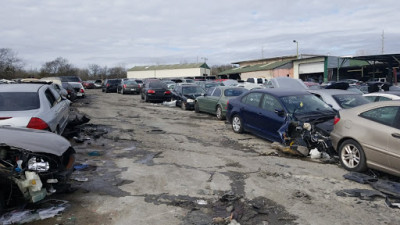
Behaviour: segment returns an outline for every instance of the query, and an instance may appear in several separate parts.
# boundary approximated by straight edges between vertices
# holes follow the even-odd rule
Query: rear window
[[[0,94],[0,111],[21,111],[37,109],[40,107],[40,103],[38,93],[34,92],[3,92],[1,93]]]
[[[62,82],[81,82],[81,79],[79,77],[75,76],[62,76],[60,77]]]
[[[120,80],[108,80],[107,84],[108,83],[113,84],[120,83]]]
[[[125,81],[124,83],[129,85],[133,85],[138,84],[134,81]]]
[[[340,107],[344,109],[351,108],[361,105],[366,104],[370,102],[370,100],[366,99],[364,96],[360,95],[334,95],[333,97],[340,106]]]
[[[165,88],[167,89],[166,83],[165,85],[163,82],[150,82],[149,85],[150,88]]]

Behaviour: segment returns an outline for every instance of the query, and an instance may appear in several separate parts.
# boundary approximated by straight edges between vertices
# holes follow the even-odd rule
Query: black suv
[[[117,92],[117,88],[121,81],[121,79],[106,79],[103,84],[102,88],[102,92],[108,93],[109,92]]]

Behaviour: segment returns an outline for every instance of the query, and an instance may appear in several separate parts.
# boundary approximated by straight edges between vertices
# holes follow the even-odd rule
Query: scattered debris
[[[400,202],[391,202],[387,196],[385,199],[385,203],[388,207],[393,208],[400,208]]]
[[[196,200],[196,203],[199,205],[207,205],[208,204],[206,200],[202,200],[198,199],[200,200]]]
[[[176,100],[172,100],[174,101],[164,101],[163,104],[164,105],[171,107],[176,107]]]
[[[277,142],[273,142],[271,145],[271,148],[278,150],[284,153],[289,154],[296,156],[307,156],[309,153],[309,151],[307,147],[299,145],[296,145],[286,146],[282,144]]]
[[[344,189],[346,190],[341,190],[337,192],[336,193],[337,196],[346,197],[357,197],[363,200],[373,200],[374,197],[380,197],[385,198],[386,196],[380,192],[375,190],[365,189]]]
[[[85,177],[71,177],[71,179],[79,182],[87,182],[89,179]]]
[[[350,180],[363,184],[368,184],[372,182],[376,182],[378,179],[375,178],[365,174],[356,172],[351,172],[344,175],[342,176],[346,179]]]
[[[75,164],[74,167],[75,170],[78,171],[83,170],[89,167],[89,165],[87,164]]]
[[[65,209],[69,207],[69,203],[67,201],[61,200],[50,199],[40,203],[35,206],[39,209],[34,209],[16,210],[3,214],[0,218],[0,224],[6,225],[11,224],[17,224],[28,223],[39,220],[43,220],[49,218],[51,218],[62,213]]]
[[[97,151],[92,151],[87,154],[90,156],[101,156],[101,154]]]
[[[310,154],[311,159],[317,159],[321,158],[322,155],[320,151],[319,152],[317,148],[313,148],[315,149],[311,149]]]

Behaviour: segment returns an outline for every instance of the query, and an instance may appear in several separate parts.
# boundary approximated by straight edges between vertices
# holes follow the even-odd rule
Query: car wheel
[[[339,156],[341,164],[345,169],[350,171],[361,172],[366,170],[367,168],[366,163],[366,159],[365,154],[360,144],[355,141],[350,139],[345,141],[340,145],[339,150]]]
[[[198,103],[196,100],[194,107],[195,112],[198,113],[200,112]]]
[[[103,88],[102,91],[103,92],[105,92]]]
[[[238,115],[234,115],[232,119],[232,128],[235,133],[243,133],[243,128],[241,119]]]
[[[181,106],[182,110],[187,110],[187,107],[185,102],[181,102]]]
[[[145,93],[144,97],[144,101],[147,102],[149,101],[147,95]]]
[[[142,93],[141,94],[141,99],[144,100],[144,97]]]
[[[220,105],[217,107],[216,114],[216,116],[218,120],[223,120],[224,118],[222,111],[222,109]]]

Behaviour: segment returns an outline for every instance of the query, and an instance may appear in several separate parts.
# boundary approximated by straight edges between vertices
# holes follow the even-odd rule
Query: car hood
[[[184,95],[185,97],[191,99],[195,99],[200,96],[202,96],[202,94],[200,93],[196,93],[198,94],[192,94]]]
[[[0,144],[4,144],[10,146],[19,148],[38,153],[47,153],[56,155],[61,156],[71,145],[68,140],[56,134],[46,131],[36,130],[32,129],[5,127],[0,127]]]

